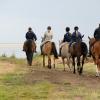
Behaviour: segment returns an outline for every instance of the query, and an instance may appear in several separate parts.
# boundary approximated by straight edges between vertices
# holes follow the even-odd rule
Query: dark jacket
[[[94,37],[96,40],[100,40],[100,27],[96,29],[94,33]]]
[[[66,33],[64,36],[63,42],[70,42],[71,40],[71,33]]]
[[[34,32],[27,32],[26,35],[26,39],[28,40],[30,40],[28,39],[35,40],[36,42],[37,38]]]
[[[72,42],[75,42],[82,41],[82,36],[80,32],[78,32],[78,36],[77,37],[76,32],[73,32],[71,39]]]

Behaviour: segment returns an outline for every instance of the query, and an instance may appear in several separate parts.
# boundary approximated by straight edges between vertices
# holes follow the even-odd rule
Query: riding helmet
[[[77,25],[76,27],[75,25],[74,30],[78,30],[79,29]]]
[[[48,25],[47,30],[51,30],[51,26],[49,26]]]
[[[70,28],[68,27],[66,27],[66,31],[69,32],[70,30]]]

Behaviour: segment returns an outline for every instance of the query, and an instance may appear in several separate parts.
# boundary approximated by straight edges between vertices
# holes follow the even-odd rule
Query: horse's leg
[[[45,67],[45,55],[43,55],[43,67]]]
[[[95,55],[95,59],[96,69],[96,77],[99,77],[100,76],[99,73],[99,67],[98,63],[99,57]]]
[[[75,57],[72,57],[74,69],[73,73],[75,74],[76,73],[75,66]]]
[[[63,57],[62,59],[64,68],[64,72],[65,70],[65,61]]]
[[[48,55],[48,68],[51,69],[51,57],[52,56]]]
[[[84,61],[86,57],[87,56],[83,56],[82,59],[82,67],[80,69],[80,74],[82,74],[83,70]]]
[[[96,67],[96,77],[99,77],[100,76],[100,72],[97,64]]]
[[[70,58],[67,58],[67,64],[71,72],[70,62]]]
[[[80,75],[80,56],[78,56],[77,59],[77,70]]]
[[[53,58],[54,60],[54,69],[55,67],[55,57]]]

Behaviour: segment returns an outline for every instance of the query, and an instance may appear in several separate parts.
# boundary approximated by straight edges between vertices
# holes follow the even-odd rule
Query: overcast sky
[[[65,33],[65,27],[68,26],[71,28],[71,32],[73,32],[73,29],[75,25],[79,26],[80,30],[79,31],[83,34],[85,34],[85,36],[84,40],[87,40],[88,35],[91,36],[92,36],[95,29],[98,25],[100,22],[100,0],[0,0],[0,43],[23,43],[23,42],[25,39],[25,33],[26,33],[29,26],[31,26],[32,27],[34,32],[37,34],[38,40],[39,42],[41,38],[41,37],[46,30],[47,25],[51,25],[54,32],[54,40],[57,41],[61,39]]]

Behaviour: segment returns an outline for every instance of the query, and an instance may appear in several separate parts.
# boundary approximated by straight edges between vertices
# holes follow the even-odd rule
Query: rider
[[[41,56],[42,54],[42,48],[45,43],[49,41],[51,41],[54,46],[55,50],[53,51],[56,56],[57,59],[58,57],[58,56],[55,44],[56,43],[52,42],[53,36],[53,32],[51,30],[51,26],[49,26],[48,25],[47,30],[44,34],[43,40],[41,46],[40,45],[41,49]]]
[[[31,27],[29,27],[28,29],[28,33],[27,31],[25,38],[26,36],[26,41],[29,40],[36,41],[37,39],[37,38],[34,32],[33,32]],[[27,42],[25,42],[23,47],[23,51],[25,51],[25,43]],[[36,44],[35,46],[35,53],[36,51]],[[34,43],[33,42],[33,44],[34,44]]]
[[[71,41],[69,47],[70,47],[73,42],[79,42],[83,40],[81,39],[85,36],[84,35],[82,36],[80,32],[77,30],[79,30],[78,26],[75,26],[74,29],[74,31],[71,37]]]
[[[60,46],[59,55],[60,57],[61,55],[61,51],[62,45],[66,42],[70,42],[71,41],[71,37],[70,28],[68,27],[66,27],[65,32],[66,30],[66,34],[65,34],[62,42]]]
[[[68,27],[66,27],[66,34],[64,36],[63,42],[70,42],[71,41],[71,37],[70,28]]]
[[[96,40],[100,40],[100,23],[99,26],[95,31],[94,33],[94,37]]]
[[[93,46],[95,42],[100,40],[100,23],[99,26],[96,30],[95,28],[94,35],[95,41],[90,45]],[[91,57],[91,50],[90,49],[91,47],[89,45],[89,53],[88,57]]]

